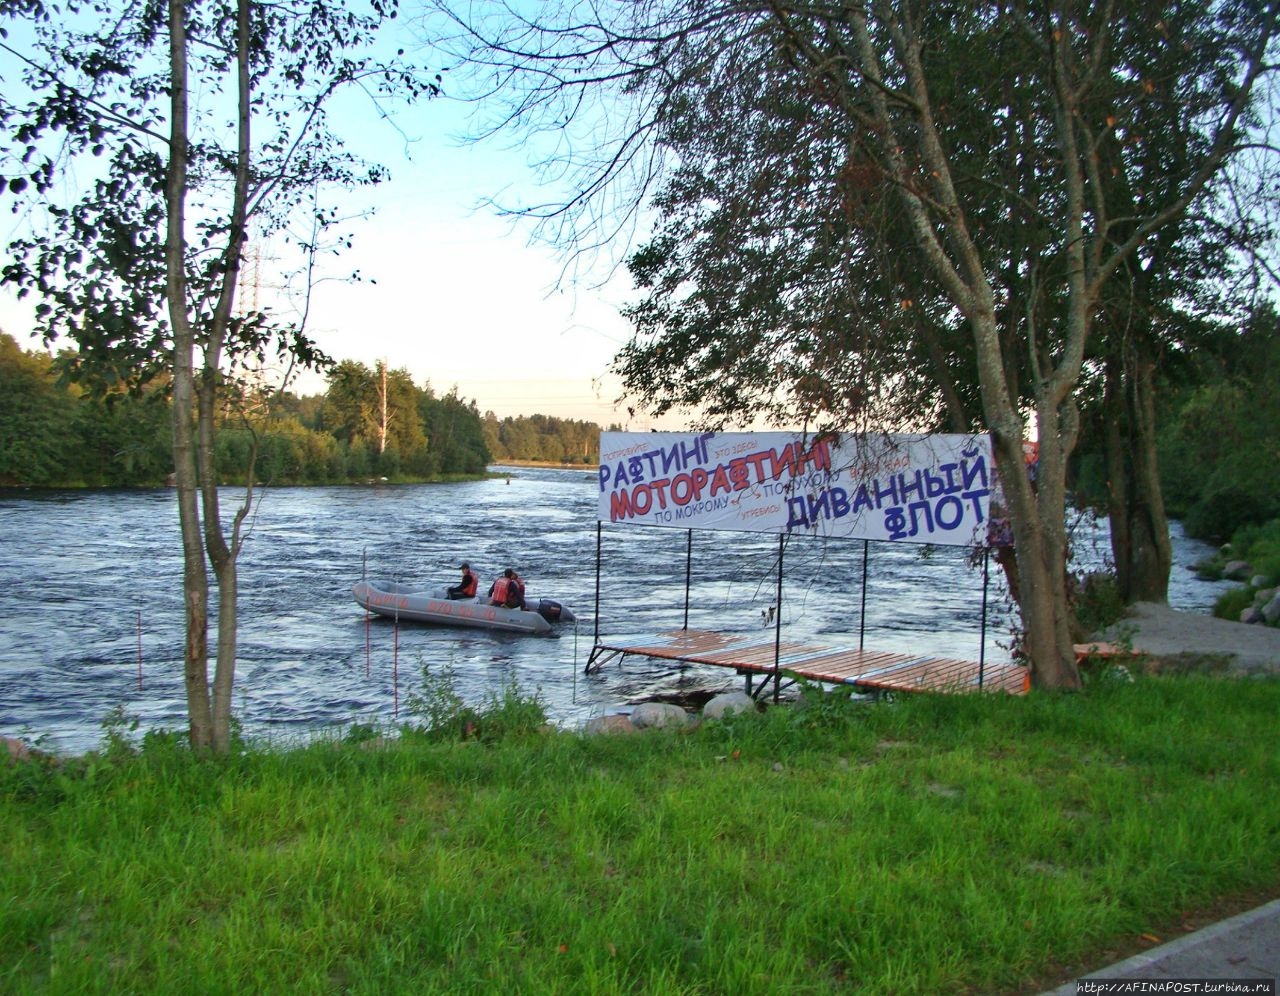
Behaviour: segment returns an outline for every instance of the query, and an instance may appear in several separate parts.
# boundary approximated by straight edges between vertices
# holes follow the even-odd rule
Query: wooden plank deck
[[[1028,668],[1008,662],[978,662],[933,656],[868,650],[846,649],[785,642],[778,645],[775,669],[775,641],[748,634],[729,634],[700,630],[676,630],[654,635],[618,638],[597,642],[588,660],[587,671],[596,670],[613,657],[630,655],[733,668],[743,675],[772,677],[785,671],[810,680],[833,684],[852,684],[871,691],[949,692],[988,691],[1024,695],[1030,686]]]

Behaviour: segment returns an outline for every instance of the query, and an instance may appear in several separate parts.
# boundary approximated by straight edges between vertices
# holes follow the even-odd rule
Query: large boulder
[[[585,732],[589,734],[632,734],[637,732],[637,728],[628,716],[620,714],[610,714],[591,718],[585,725]]]
[[[1231,560],[1224,565],[1222,575],[1225,579],[1244,582],[1247,581],[1252,574],[1252,568],[1247,562],[1240,560]]]
[[[681,706],[668,703],[648,702],[636,706],[631,713],[631,724],[640,729],[653,728],[683,728],[689,725],[690,717]]]
[[[704,708],[702,714],[704,719],[713,720],[718,720],[735,713],[754,713],[756,709],[756,701],[744,692],[738,691],[719,694],[709,701]]]
[[[5,736],[0,736],[0,741],[10,761],[15,762],[30,760],[32,756],[30,748],[23,741]]]

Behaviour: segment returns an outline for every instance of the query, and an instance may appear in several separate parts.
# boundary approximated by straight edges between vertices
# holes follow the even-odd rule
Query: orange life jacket
[[[468,571],[464,574],[459,590],[462,597],[474,597],[477,591],[477,578],[472,572]]]
[[[494,605],[505,605],[509,586],[511,581],[504,577],[500,577],[495,581],[491,598]]]

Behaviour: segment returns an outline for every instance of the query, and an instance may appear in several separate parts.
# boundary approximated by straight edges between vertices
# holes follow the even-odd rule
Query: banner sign
[[[931,434],[809,436],[793,433],[607,433],[601,433],[598,512],[600,521],[686,528],[810,534],[880,540],[965,546],[985,543],[992,483],[991,443],[988,435]]]

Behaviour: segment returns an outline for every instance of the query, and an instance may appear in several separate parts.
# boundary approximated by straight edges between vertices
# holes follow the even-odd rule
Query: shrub
[[[499,694],[491,692],[485,705],[479,708],[468,705],[457,691],[454,668],[450,662],[434,676],[428,664],[422,666],[423,682],[422,691],[409,694],[406,701],[407,711],[421,721],[418,725],[411,725],[410,729],[435,741],[466,740],[473,739],[490,742],[539,732],[548,724],[545,707],[539,691],[530,696],[520,692],[513,677]]]
[[[1274,512],[1273,503],[1256,494],[1234,486],[1227,486],[1203,497],[1191,507],[1183,523],[1187,534],[1193,537],[1221,542],[1232,536],[1240,528],[1265,522]]]
[[[475,726],[476,713],[466,705],[456,688],[455,670],[452,663],[445,664],[438,674],[432,675],[430,663],[423,663],[422,668],[422,690],[407,695],[406,710],[420,721],[413,729],[433,740],[464,740],[468,730]]]
[[[1114,573],[1100,571],[1085,575],[1077,587],[1074,609],[1076,619],[1081,631],[1086,634],[1098,632],[1116,623],[1125,616],[1125,605]]]
[[[1233,535],[1231,545],[1234,555],[1247,561],[1252,567],[1254,573],[1267,576],[1272,584],[1280,580],[1280,519],[1273,519],[1263,524],[1247,526],[1239,530]]]
[[[1250,587],[1242,587],[1229,590],[1220,595],[1215,602],[1213,609],[1213,616],[1238,622],[1242,612],[1253,604],[1254,596],[1254,590]]]
[[[480,740],[488,742],[542,732],[548,722],[544,703],[539,692],[530,697],[519,690],[513,677],[503,688],[501,694],[491,692],[486,707],[480,710],[476,734]]]

